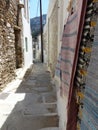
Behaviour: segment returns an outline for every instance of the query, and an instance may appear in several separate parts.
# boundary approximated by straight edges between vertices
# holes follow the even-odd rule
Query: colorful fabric
[[[79,1],[77,6],[79,7],[78,10],[76,10],[73,14],[69,16],[68,20],[64,28],[63,39],[61,49],[61,55],[60,68],[61,72],[59,73],[62,75],[60,75],[62,83],[61,87],[62,95],[65,94],[63,95],[69,96],[67,95],[66,95],[66,91],[68,92],[70,87],[72,75],[73,66],[75,57],[75,53],[77,48],[77,43],[79,35],[81,36],[81,31],[79,27],[80,27],[80,26],[81,23],[81,28],[82,28],[83,21],[80,23],[80,21],[81,17],[81,15],[83,20],[83,17],[81,14],[83,13],[82,11],[82,7],[84,11],[85,10],[85,6],[82,5],[85,4],[86,2],[83,3],[83,1],[81,2]]]
[[[67,119],[67,130],[75,130],[80,128],[80,123],[81,123],[83,104],[84,96],[85,82],[86,84],[87,69],[90,61],[90,57],[92,49],[92,45],[94,34],[94,28],[92,28],[96,25],[96,21],[92,20],[91,22],[91,19],[94,13],[96,12],[93,7],[94,6],[93,2],[97,2],[93,0],[82,0],[77,2],[77,10],[71,14],[68,18],[67,23],[64,27],[63,39],[62,42],[60,58],[59,58],[56,71],[57,76],[60,78],[61,82],[61,94],[62,98],[64,96],[68,102],[67,111],[68,112]],[[89,130],[85,128],[80,130]],[[66,110],[66,105],[65,107],[65,112]],[[77,123],[78,120],[78,125]],[[83,124],[84,126],[84,121]],[[78,66],[77,64],[78,62]],[[82,93],[81,91],[82,89]]]
[[[61,81],[61,94],[62,98],[64,96],[68,102],[68,106],[66,106],[68,111],[68,115],[67,130],[76,130],[77,120],[77,116],[78,107],[76,103],[75,94],[75,89],[73,89],[73,86],[72,81],[74,72],[73,69],[75,70],[74,62],[76,57],[76,55],[75,55],[79,47],[79,41],[81,37],[82,33],[83,26],[84,22],[85,13],[86,5],[87,1],[82,1],[84,0],[77,2],[77,7],[75,8],[79,7],[78,9],[69,16],[66,24],[64,28],[63,38],[62,42],[61,51],[60,59],[59,63],[60,69],[59,73]],[[81,29],[80,27],[81,25]]]
[[[56,66],[55,75],[56,76],[60,79],[60,64],[61,58],[61,54],[59,54],[59,55]]]
[[[75,52],[74,56],[74,60],[73,62],[72,71],[70,85],[69,93],[68,102],[68,115],[67,126],[67,130],[74,130],[78,129],[76,128],[77,124],[77,120],[78,104],[76,103],[76,99],[75,95],[76,91],[76,86],[74,86],[74,78],[76,70],[77,63],[78,57],[79,48],[82,34],[84,22],[86,10],[87,4],[87,0],[84,1],[84,0],[80,1],[78,1],[77,4],[78,20],[78,32],[76,40],[76,48],[74,54]]]
[[[97,68],[95,71],[95,69],[96,65],[94,65],[94,64],[98,64],[98,60],[95,60],[95,57],[97,57],[97,50],[93,48],[96,52],[94,52],[92,53],[92,57],[91,58],[92,45],[93,47],[96,45],[93,45],[94,38],[94,34],[96,23],[96,22],[98,15],[98,1],[92,0],[88,0],[88,4],[87,8],[85,21],[83,33],[81,42],[80,46],[79,57],[78,61],[76,74],[75,79],[75,85],[77,88],[77,94],[76,92],[77,98],[77,103],[79,104],[78,121],[77,126],[77,130],[97,130],[98,128],[98,91],[97,87],[98,83],[98,81],[96,86],[96,82],[97,78],[95,75]],[[91,59],[94,58],[93,61],[93,63],[91,64],[90,63],[90,67],[87,72],[87,68],[88,68],[90,62],[90,58]],[[94,74],[94,70],[95,72]],[[87,74],[88,72],[88,76]],[[94,56],[93,54],[94,53]],[[90,69],[92,70],[89,70]]]

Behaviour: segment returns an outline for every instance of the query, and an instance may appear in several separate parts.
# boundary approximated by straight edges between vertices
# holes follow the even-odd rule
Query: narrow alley
[[[98,130],[98,0],[0,0],[0,130]]]
[[[33,69],[28,71],[24,77],[23,81],[18,88],[15,88],[15,90],[13,86],[13,90],[5,93],[3,91],[0,95],[0,130],[58,130],[58,125],[57,106],[56,101],[57,101],[56,97],[56,93],[54,85],[52,82],[50,73],[47,69],[46,65],[39,63],[41,64],[37,64],[33,65]]]

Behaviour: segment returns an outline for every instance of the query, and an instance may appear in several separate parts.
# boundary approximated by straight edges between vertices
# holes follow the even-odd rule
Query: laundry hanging
[[[77,99],[77,102],[79,106],[78,119],[77,126],[77,130],[97,130],[98,128],[98,88],[97,90],[98,81],[96,86],[96,81],[97,77],[95,75],[96,72],[97,74],[98,72],[97,68],[96,71],[95,69],[96,67],[96,63],[97,65],[98,61],[94,59],[93,63],[91,63],[90,62],[90,60],[96,57],[97,57],[97,50],[93,48],[95,48],[94,41],[94,34],[97,22],[98,14],[98,0],[88,0],[87,9],[86,11],[85,22],[82,37],[81,43],[80,46],[79,54],[77,66],[74,83],[75,87],[77,87],[76,95]],[[94,50],[91,57],[92,48]],[[88,70],[88,65],[89,67],[89,69]],[[89,62],[90,64],[90,66],[89,65]],[[91,69],[92,67],[92,70],[90,70]],[[93,72],[95,71],[95,73]],[[92,71],[93,73],[91,73]],[[97,34],[98,36],[98,33]]]
[[[86,13],[86,12],[90,11],[90,13],[89,17],[91,18],[92,16],[92,7],[90,4],[95,1],[92,0],[80,0],[82,1],[77,1],[76,9],[73,9],[70,16],[68,18],[67,22],[64,27],[63,37],[61,49],[60,55],[57,66],[56,67],[56,73],[59,78],[60,78],[61,82],[60,90],[62,98],[64,96],[68,102],[68,106],[65,106],[65,111],[69,112],[68,113],[67,118],[67,130],[76,130],[77,128],[77,120],[79,120],[77,116],[80,103],[79,105],[77,102],[76,93],[77,87],[75,84],[74,86],[75,76],[77,69],[77,64],[79,55],[81,39],[82,40],[86,41],[85,40],[82,36],[83,32],[83,29],[87,30],[90,29],[90,24],[89,25],[91,19],[87,19],[85,16],[87,16]],[[85,53],[91,53],[91,48],[89,47],[84,47],[86,48],[82,48]],[[87,72],[86,70],[82,69],[79,71],[82,75],[86,76]],[[80,95],[82,99],[84,96],[82,93],[78,93],[79,97]],[[88,35],[85,31],[84,34],[87,39],[88,37]],[[85,18],[88,23],[88,24],[86,27],[85,24]],[[91,24],[94,24],[93,21]],[[91,6],[90,7],[90,8],[87,7]],[[92,37],[91,39],[93,40]],[[84,82],[85,84],[85,79]],[[89,60],[88,61],[89,63]],[[82,107],[82,104],[81,105]]]
[[[64,27],[63,37],[62,42],[60,58],[59,65],[57,66],[61,67],[59,69],[60,78],[61,82],[60,91],[62,97],[64,96],[66,99],[68,103],[68,106],[65,106],[65,111],[68,111],[67,119],[68,117],[67,126],[67,130],[76,130],[77,123],[77,119],[78,105],[76,103],[75,93],[75,89],[73,87],[72,80],[74,76],[75,67],[74,64],[75,61],[78,56],[76,56],[76,52],[78,51],[79,47],[79,42],[81,38],[83,27],[85,15],[87,1],[82,1],[84,0],[77,2],[76,8],[74,8],[68,18],[67,22]],[[74,67],[74,71],[73,69]],[[70,121],[70,125],[69,123]]]

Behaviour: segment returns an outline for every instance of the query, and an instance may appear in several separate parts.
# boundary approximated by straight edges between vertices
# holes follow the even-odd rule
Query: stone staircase
[[[39,130],[59,130],[59,128],[57,127],[50,127],[48,128],[43,128]]]

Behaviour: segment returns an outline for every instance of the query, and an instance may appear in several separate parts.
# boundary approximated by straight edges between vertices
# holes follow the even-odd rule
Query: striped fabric
[[[84,7],[83,6],[84,3],[85,4],[85,2],[83,3],[83,1],[83,0],[81,2],[79,1],[77,6],[79,7],[77,11],[76,11],[71,15],[70,15],[64,28],[63,38],[62,43],[61,50],[61,54],[60,69],[61,70],[60,73],[60,77],[62,82],[61,87],[61,94],[62,92],[61,96],[63,96],[63,95],[67,97],[68,97],[69,93],[66,93],[66,91],[68,92],[70,88],[71,81],[72,75],[73,66],[75,57],[75,53],[77,46],[78,37],[78,32],[80,32],[79,27],[80,26],[80,22],[82,10],[82,6],[83,7],[84,9],[85,11],[85,5]],[[80,33],[79,34],[81,35]]]
[[[67,130],[76,130],[77,128],[77,120],[78,104],[76,102],[76,95],[75,97],[76,90],[76,86],[74,86],[74,80],[76,69],[78,58],[80,43],[82,35],[84,22],[85,18],[86,9],[87,5],[87,0],[83,1],[85,0],[80,0],[82,1],[77,1],[77,15],[78,13],[77,21],[77,25],[75,26],[79,27],[76,29],[78,29],[77,33],[76,42],[76,46],[74,54],[74,58],[73,63],[71,76],[70,87],[69,91],[68,104],[68,115],[67,126]]]
[[[72,71],[73,62],[74,58],[74,54],[76,46],[77,32],[76,24],[77,22],[77,14],[75,13],[69,17],[66,25],[64,29],[63,38],[63,42],[61,48],[61,61],[60,65],[61,73],[60,72],[61,76],[61,96],[65,96],[68,97],[69,90],[71,77]]]
[[[87,127],[86,122],[88,116],[86,118],[85,114],[87,115],[89,115],[87,111],[88,107],[86,105],[86,111],[85,108],[82,112],[83,106],[83,104],[88,104],[87,102],[87,98],[86,100],[84,99],[85,95],[84,95],[86,79],[88,64],[89,66],[92,45],[94,33],[94,30],[93,25],[94,27],[96,23],[93,21],[91,21],[91,19],[94,13],[96,13],[96,10],[93,8],[94,4],[93,2],[95,2],[98,0],[82,0],[77,2],[77,10],[71,15],[69,17],[67,21],[67,23],[64,27],[63,39],[61,48],[61,52],[56,69],[56,75],[60,78],[61,82],[61,94],[62,98],[64,96],[68,102],[68,106],[66,106],[65,107],[65,112],[67,107],[67,113],[68,111],[67,120],[67,130],[91,130],[98,130],[93,128],[95,127],[90,127],[93,129],[91,129],[88,127],[91,123],[90,122],[88,126]],[[82,117],[82,113],[84,112],[85,113],[84,115],[84,117]],[[95,107],[95,111],[97,110]],[[77,64],[78,61],[78,66]],[[93,109],[92,107],[91,110]],[[81,122],[82,119],[82,124]],[[78,120],[78,125],[77,123]],[[82,93],[81,91],[82,89]]]
[[[85,24],[84,27],[82,39],[80,46],[79,58],[77,68],[77,70],[75,82],[75,86],[77,86],[77,102],[79,105],[78,120],[77,129],[80,130],[98,130],[98,76],[97,78],[98,74],[98,44],[97,46],[98,38],[97,40],[98,32],[98,26],[96,29],[95,36],[95,40],[94,44],[93,44],[94,36],[94,32],[96,25],[96,18],[98,18],[98,1],[96,0],[88,0],[88,4],[86,14]],[[91,51],[92,51],[92,57],[91,55]],[[90,63],[90,67],[89,65],[89,61]],[[87,73],[87,67],[88,69],[88,71]],[[91,63],[90,60],[91,58]],[[91,47],[93,46],[93,48]],[[86,74],[88,73],[88,75]]]
[[[73,14],[69,16],[66,25],[64,26],[63,41],[62,39],[61,53],[60,70],[61,88],[61,94],[62,98],[64,96],[68,102],[68,106],[66,106],[68,113],[68,115],[67,120],[68,118],[67,125],[67,130],[76,130],[77,122],[77,115],[78,107],[76,103],[75,92],[75,88],[74,90],[72,82],[73,78],[75,69],[74,63],[76,59],[76,52],[78,51],[79,41],[81,37],[82,33],[83,26],[84,22],[86,6],[87,1],[86,0],[84,1],[82,0],[77,2],[77,9]],[[81,29],[80,27],[81,25]]]
[[[61,58],[61,54],[59,54],[59,55],[56,66],[55,75],[56,76],[60,79],[60,64]]]

